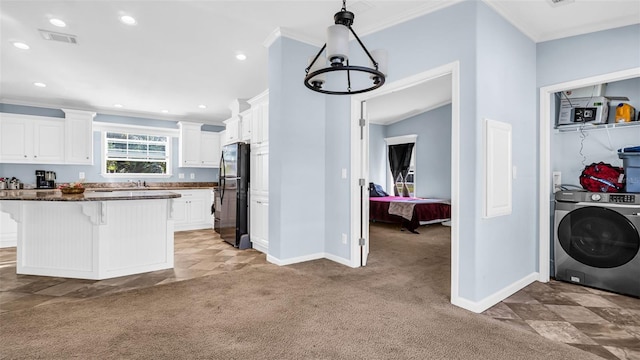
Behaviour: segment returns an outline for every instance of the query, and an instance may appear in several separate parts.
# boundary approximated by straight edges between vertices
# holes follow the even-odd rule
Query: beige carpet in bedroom
[[[0,315],[0,358],[7,359],[310,359],[566,359],[598,359],[595,356],[569,346],[551,341],[532,333],[453,306],[449,304],[449,228],[438,225],[420,228],[420,235],[401,232],[389,225],[372,226],[371,258],[367,268],[352,269],[324,259],[286,267],[272,265],[205,277],[67,304],[54,304]]]

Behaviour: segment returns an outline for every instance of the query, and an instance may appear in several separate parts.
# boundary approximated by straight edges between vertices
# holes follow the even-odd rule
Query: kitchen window
[[[166,177],[171,175],[171,137],[169,136],[147,134],[140,132],[132,132],[108,131],[103,131],[103,148],[104,154],[102,164],[102,171],[104,176],[109,177],[128,177],[132,176],[145,177]]]

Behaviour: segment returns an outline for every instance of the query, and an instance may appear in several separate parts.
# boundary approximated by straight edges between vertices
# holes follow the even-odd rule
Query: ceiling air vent
[[[73,44],[77,44],[77,36],[73,35],[55,32],[40,29],[38,30],[43,38],[47,40],[55,41]]]
[[[572,3],[576,0],[547,0],[547,1],[551,6],[556,7],[563,5],[570,4],[568,3]]]

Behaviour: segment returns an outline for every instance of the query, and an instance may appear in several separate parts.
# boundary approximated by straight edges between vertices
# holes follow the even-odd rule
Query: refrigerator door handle
[[[220,190],[220,196],[221,206],[223,202],[223,201],[226,184],[226,171],[225,167],[224,152],[221,156],[220,165],[220,172],[222,175],[220,178],[221,187]]]

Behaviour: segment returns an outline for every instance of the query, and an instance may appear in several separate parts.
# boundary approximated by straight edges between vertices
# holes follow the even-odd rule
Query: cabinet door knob
[[[27,155],[24,155],[25,158],[27,158]]]

